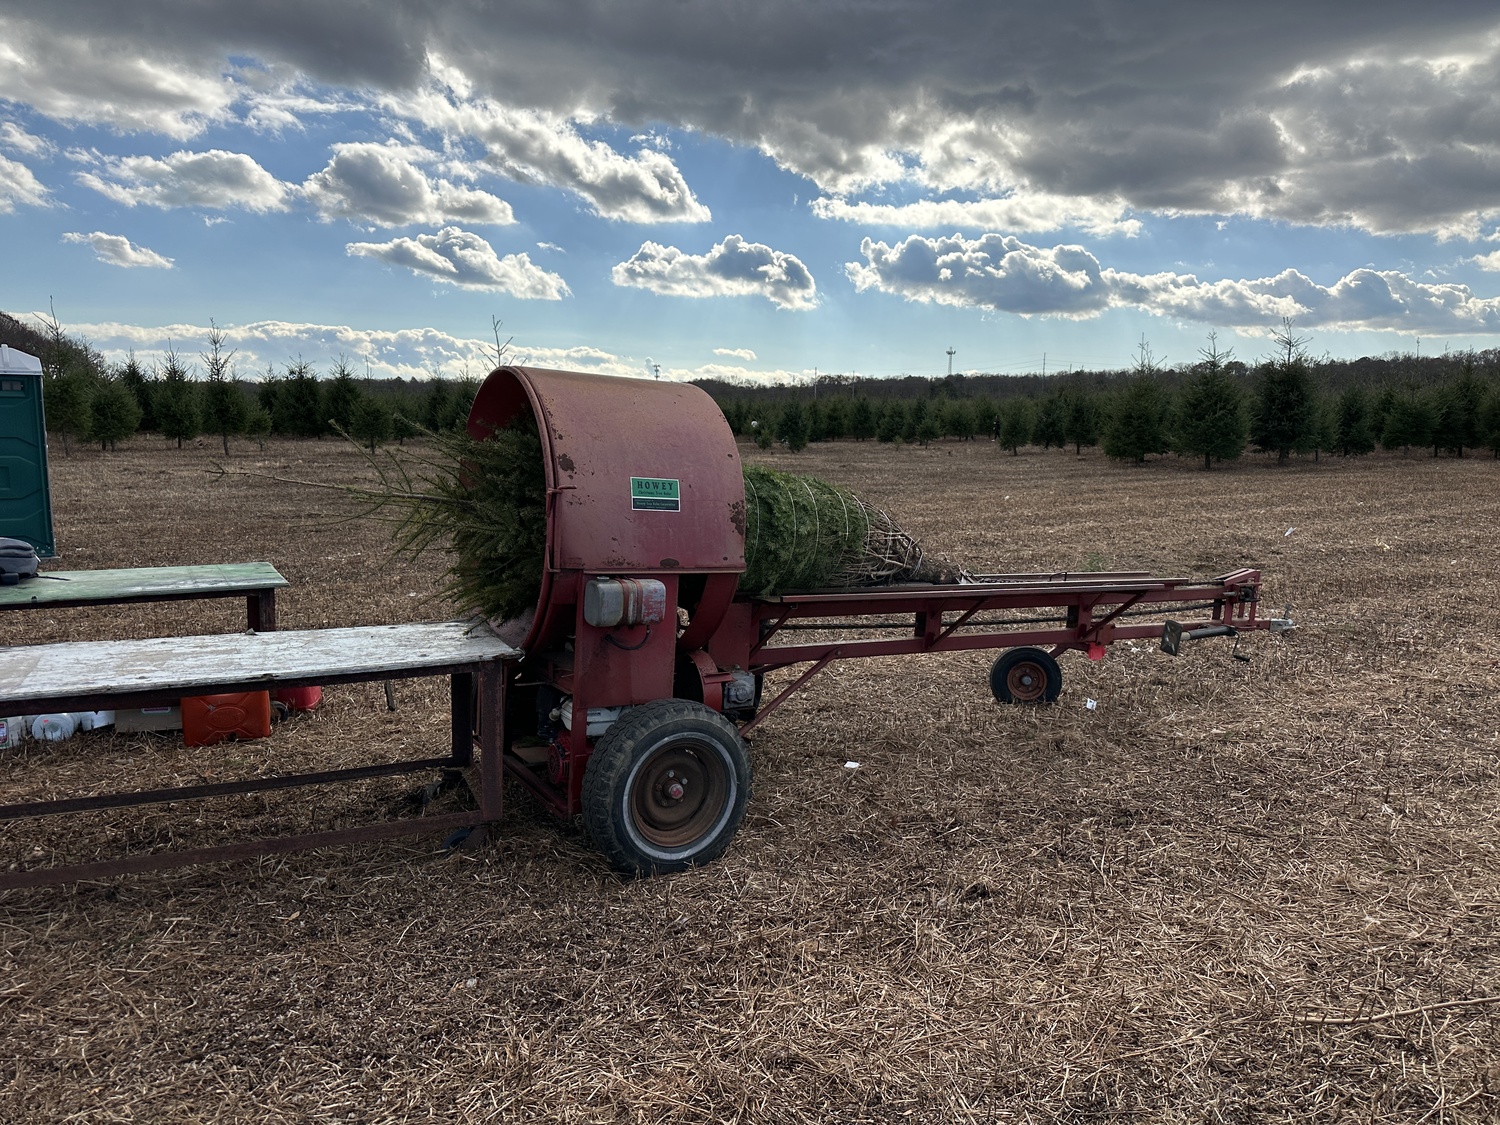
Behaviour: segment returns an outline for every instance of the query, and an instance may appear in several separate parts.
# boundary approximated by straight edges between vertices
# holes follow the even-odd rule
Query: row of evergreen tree
[[[368,380],[360,380],[346,359],[340,358],[324,376],[303,360],[268,372],[256,383],[236,379],[223,334],[215,325],[210,332],[207,349],[194,364],[169,348],[162,360],[148,369],[132,355],[122,364],[110,365],[92,347],[68,337],[54,321],[40,341],[47,426],[69,452],[74,441],[97,441],[104,450],[140,431],[155,433],[182,445],[203,435],[218,436],[228,456],[232,437],[242,436],[263,442],[270,435],[317,438],[343,432],[374,450],[380,443],[412,437],[422,428],[438,431],[459,427],[467,417],[477,385],[476,381],[436,379],[395,389],[388,381],[378,389]]]
[[[1276,351],[1253,369],[1232,360],[1211,335],[1197,362],[1185,370],[1164,371],[1143,340],[1134,367],[1106,385],[1059,376],[1051,386],[999,399],[931,394],[904,400],[838,392],[816,395],[788,389],[778,398],[717,395],[731,428],[768,449],[778,441],[797,452],[811,442],[845,439],[926,444],[941,439],[991,438],[1014,455],[1023,445],[1082,449],[1097,446],[1111,458],[1138,463],[1150,456],[1170,453],[1202,460],[1205,469],[1254,449],[1285,460],[1294,455],[1364,455],[1379,447],[1391,450],[1425,449],[1457,456],[1485,447],[1500,458],[1500,366],[1465,355],[1452,357],[1443,379],[1422,383],[1396,378],[1373,385],[1345,380],[1338,391],[1322,386],[1303,339],[1287,323],[1275,337]]]
[[[1500,458],[1500,352],[1471,353],[1414,362],[1311,361],[1305,341],[1284,322],[1273,352],[1254,367],[1232,358],[1211,335],[1197,362],[1169,369],[1158,363],[1144,340],[1129,371],[989,380],[997,393],[966,393],[984,379],[822,381],[812,387],[756,389],[706,382],[734,431],[768,447],[780,441],[796,452],[812,442],[846,439],[925,444],[942,439],[992,439],[1014,454],[1023,446],[1099,448],[1109,457],[1135,462],[1166,453],[1201,459],[1205,468],[1253,449],[1287,457],[1328,452],[1354,457],[1380,448],[1457,455],[1485,447]],[[171,351],[148,369],[133,357],[113,366],[87,344],[68,336],[54,318],[38,332],[0,313],[0,334],[42,357],[48,426],[68,447],[73,440],[95,440],[107,449],[138,431],[153,431],[181,445],[202,435],[218,436],[228,454],[230,437],[320,437],[340,431],[369,446],[462,425],[478,386],[476,380],[362,381],[342,357],[324,374],[302,360],[267,372],[256,382],[236,380],[223,334],[215,325],[196,363]]]

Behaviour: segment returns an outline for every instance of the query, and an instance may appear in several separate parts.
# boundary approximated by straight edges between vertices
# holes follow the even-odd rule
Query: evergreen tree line
[[[1288,323],[1275,337],[1276,351],[1252,369],[1232,358],[1211,335],[1196,364],[1168,371],[1158,363],[1143,340],[1134,367],[1103,383],[1062,377],[1030,392],[997,398],[985,393],[956,398],[942,380],[933,384],[936,393],[906,399],[878,397],[831,387],[781,389],[779,396],[727,396],[717,399],[732,429],[767,449],[778,442],[797,452],[811,442],[847,439],[926,444],[941,439],[989,439],[1015,455],[1024,446],[1081,450],[1097,446],[1109,457],[1137,464],[1162,453],[1200,459],[1205,469],[1254,449],[1284,462],[1294,455],[1365,455],[1379,448],[1461,456],[1481,448],[1500,458],[1500,366],[1489,353],[1451,356],[1442,379],[1388,377],[1377,384],[1349,379],[1346,364],[1335,364],[1334,389],[1319,379],[1320,370]]]
[[[74,441],[97,441],[105,451],[138,432],[155,433],[181,446],[202,436],[217,437],[228,455],[232,436],[262,441],[270,435],[319,438],[343,432],[373,450],[381,443],[415,436],[421,427],[435,432],[456,429],[466,421],[478,382],[435,378],[394,389],[388,382],[380,390],[358,377],[342,356],[323,376],[303,360],[267,371],[256,383],[236,379],[223,335],[216,327],[211,330],[207,349],[194,363],[169,348],[162,360],[148,368],[131,355],[123,364],[111,365],[90,346],[69,337],[53,322],[40,346],[47,428],[61,439],[66,454]]]
[[[1143,342],[1129,371],[1017,377],[966,377],[872,381],[827,377],[802,388],[746,388],[706,382],[734,431],[768,447],[779,442],[796,451],[813,442],[847,439],[926,444],[940,439],[993,440],[1014,455],[1024,446],[1103,449],[1107,456],[1134,463],[1166,453],[1201,459],[1205,468],[1253,449],[1278,456],[1363,455],[1378,448],[1460,456],[1482,447],[1500,458],[1500,352],[1466,353],[1415,362],[1414,357],[1315,362],[1286,322],[1270,355],[1252,367],[1223,352],[1212,335],[1196,363],[1166,369]],[[35,331],[0,313],[0,328],[16,345],[42,356],[47,426],[69,450],[72,441],[98,441],[104,450],[142,430],[183,444],[202,435],[219,437],[227,455],[230,437],[322,437],[341,431],[368,446],[462,426],[478,385],[473,379],[375,383],[359,379],[342,357],[324,374],[300,359],[249,383],[235,377],[222,332],[212,327],[206,351],[194,362],[171,350],[149,369],[132,357],[111,366],[94,348],[65,334],[54,318]]]

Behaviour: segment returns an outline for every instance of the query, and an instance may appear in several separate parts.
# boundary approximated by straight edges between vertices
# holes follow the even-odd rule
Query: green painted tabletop
[[[82,604],[157,599],[163,600],[253,594],[288,586],[287,580],[268,562],[76,571],[48,571],[13,586],[0,586],[0,610],[53,606],[67,603]]]

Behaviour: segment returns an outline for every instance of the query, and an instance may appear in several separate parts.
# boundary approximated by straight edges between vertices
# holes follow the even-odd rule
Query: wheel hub
[[[1010,670],[1007,680],[1007,685],[1012,695],[1018,700],[1031,701],[1040,697],[1045,689],[1045,677],[1039,668],[1032,664],[1020,663]]]
[[[630,803],[631,817],[638,831],[655,845],[662,847],[678,847],[691,843],[716,823],[729,797],[729,780],[723,765],[715,755],[692,744],[678,742],[659,748],[644,764]]]

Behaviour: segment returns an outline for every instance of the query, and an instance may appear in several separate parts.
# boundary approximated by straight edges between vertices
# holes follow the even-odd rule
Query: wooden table
[[[253,563],[73,571],[47,571],[13,586],[0,586],[0,610],[37,609],[163,601],[194,600],[244,596],[247,604],[247,627],[259,633],[276,629],[276,591],[290,583],[269,563]]]
[[[443,675],[450,676],[452,738],[449,756],[185,787],[104,794],[0,806],[0,821],[354,780],[437,768],[456,772],[471,767],[476,737],[480,748],[478,810],[380,823],[363,827],[238,843],[193,851],[141,854],[68,867],[21,868],[0,874],[0,890],[417,833],[487,824],[500,818],[505,680],[509,667],[522,654],[480,625],[441,623],[49,644],[0,648],[0,714],[111,709],[174,702],[182,696]]]

